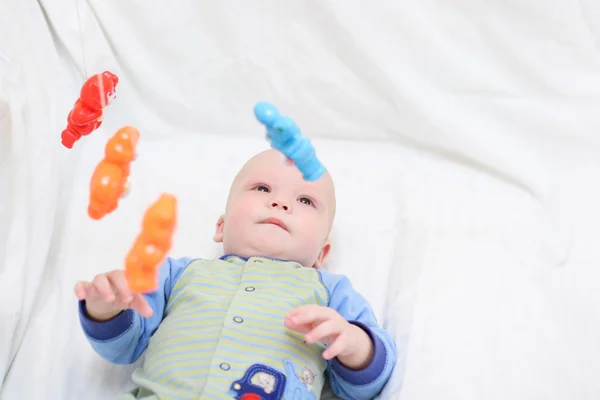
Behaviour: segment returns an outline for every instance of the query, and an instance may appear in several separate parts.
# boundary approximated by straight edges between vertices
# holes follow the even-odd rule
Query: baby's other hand
[[[137,312],[144,317],[148,318],[152,316],[153,311],[144,297],[140,294],[132,293],[128,286],[123,270],[115,270],[110,272],[96,275],[91,282],[81,281],[75,285],[75,294],[79,300],[86,300],[86,311],[89,317],[98,321],[105,321],[111,319],[117,315],[122,311],[130,308]]]
[[[287,328],[297,332],[305,334],[305,339],[307,343],[313,343],[320,341],[329,347],[323,353],[323,357],[328,360],[337,357],[344,357],[352,355],[355,351],[358,344],[364,341],[360,334],[368,337],[364,331],[356,326],[351,324],[336,311],[332,308],[314,305],[306,305],[297,308],[288,313],[285,318],[284,323]]]

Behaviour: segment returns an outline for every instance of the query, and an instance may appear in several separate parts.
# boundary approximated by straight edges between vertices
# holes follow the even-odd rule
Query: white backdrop
[[[600,249],[600,132],[600,6],[591,0],[527,0],[494,2],[458,1],[276,1],[162,2],[147,0],[0,0],[0,398],[105,399],[127,387],[130,370],[106,365],[90,351],[79,330],[72,287],[75,281],[116,266],[128,248],[143,210],[161,190],[172,190],[181,200],[182,220],[173,255],[205,256],[219,250],[209,239],[231,175],[247,155],[267,145],[251,111],[255,101],[268,100],[293,117],[312,139],[335,175],[341,205],[335,232],[337,245],[329,267],[348,275],[373,303],[378,316],[398,340],[400,363],[382,398],[409,399],[594,399],[600,397]],[[133,191],[113,217],[93,225],[84,214],[89,177],[110,134],[127,123],[142,131],[141,155],[132,172]],[[117,100],[107,108],[103,128],[69,151],[60,146],[60,133],[85,77],[109,69],[120,77]],[[232,154],[229,163],[221,162],[226,150]]]

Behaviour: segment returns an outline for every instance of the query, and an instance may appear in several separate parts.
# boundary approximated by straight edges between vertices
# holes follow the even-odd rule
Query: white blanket
[[[335,178],[339,202],[330,268],[349,277],[372,304],[379,319],[398,341],[399,364],[381,397],[385,399],[596,399],[600,397],[600,247],[596,244],[600,235],[600,61],[598,57],[600,7],[593,1],[446,2],[350,1],[309,2],[272,0],[203,2],[184,0],[175,3],[134,0],[3,0],[0,4],[0,399],[110,399],[130,386],[131,367],[110,366],[91,351],[79,328],[73,286],[76,281],[121,266],[146,208],[163,190],[178,195],[181,218],[172,255],[216,256],[220,249],[210,241],[231,177],[249,154],[267,147],[263,130],[251,114],[255,101],[268,100],[295,119]],[[111,216],[92,222],[86,215],[89,180],[107,139],[118,127],[131,124],[142,131],[139,156],[132,169],[132,191]],[[103,127],[68,150],[60,146],[60,133],[85,77],[108,69],[120,77],[117,99],[107,108]]]

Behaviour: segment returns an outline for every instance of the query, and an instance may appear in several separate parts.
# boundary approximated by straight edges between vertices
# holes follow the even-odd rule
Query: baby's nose
[[[273,202],[271,205],[272,207],[277,208],[281,208],[286,211],[288,210],[288,206],[279,202]]]

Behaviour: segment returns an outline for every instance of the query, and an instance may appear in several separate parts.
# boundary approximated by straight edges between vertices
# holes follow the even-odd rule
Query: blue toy
[[[308,138],[302,137],[300,130],[293,120],[289,117],[280,115],[278,109],[270,103],[264,102],[258,102],[254,108],[254,113],[258,121],[267,127],[266,139],[270,142],[271,147],[283,153],[288,159],[292,161],[301,172],[305,180],[312,181],[318,180],[324,174],[325,169],[316,156],[315,150]]]

